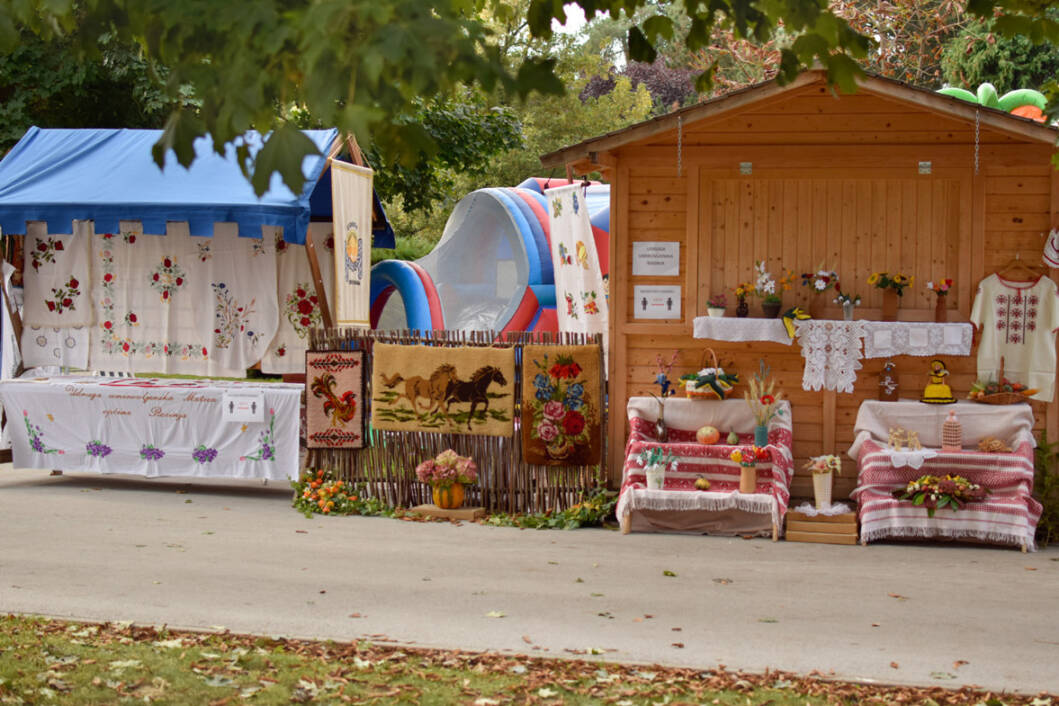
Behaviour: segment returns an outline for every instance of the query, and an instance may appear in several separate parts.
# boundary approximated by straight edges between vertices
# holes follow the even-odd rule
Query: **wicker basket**
[[[700,389],[693,387],[694,382],[688,379],[685,383],[685,394],[688,399],[718,399],[718,396],[714,390],[707,386]],[[703,353],[699,369],[710,367],[717,369],[719,365],[715,351],[711,348],[706,348]],[[729,389],[724,396],[719,397],[719,399],[725,399],[733,391]]]
[[[973,401],[984,404],[999,405],[1007,405],[1019,403],[1029,403],[1029,398],[1021,392],[1008,392],[1004,391],[985,395],[981,397],[972,399]],[[1001,361],[998,379],[1003,381],[1004,377],[1004,358],[1001,356]]]

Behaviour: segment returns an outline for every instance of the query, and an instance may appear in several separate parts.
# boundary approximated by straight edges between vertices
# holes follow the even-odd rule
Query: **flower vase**
[[[665,465],[656,464],[645,467],[645,474],[648,489],[662,490],[665,476]]]
[[[754,445],[760,447],[765,447],[768,443],[768,427],[763,424],[755,425],[754,436]]]
[[[846,321],[853,321],[856,305],[853,301],[842,302],[843,320]]]
[[[746,301],[746,297],[740,297],[737,304],[736,311],[736,316],[740,318],[744,318],[748,316],[749,311],[749,307]]]
[[[819,510],[830,508],[831,504],[832,486],[832,471],[821,473],[813,472],[813,481],[815,504],[816,509]]]
[[[899,296],[896,289],[891,288],[887,288],[883,290],[883,299],[881,321],[897,321],[898,302]]]
[[[721,307],[707,307],[708,316],[718,318],[723,317],[725,313],[725,308]]]
[[[441,509],[454,509],[458,508],[462,505],[465,493],[462,483],[454,483],[446,488],[438,485],[433,486],[432,494],[434,505]]]
[[[936,299],[934,319],[936,323],[943,323],[947,322],[947,318],[946,295],[941,295],[939,294]]]
[[[813,292],[810,296],[808,307],[809,316],[814,319],[819,319],[824,318],[824,312],[823,310],[826,303],[826,298],[823,292]]]
[[[782,305],[782,301],[764,301],[763,299],[761,306],[763,317],[769,319],[775,318],[779,315]]]
[[[751,494],[755,492],[757,484],[757,471],[756,466],[742,466],[740,470],[740,481],[739,492],[743,494]]]

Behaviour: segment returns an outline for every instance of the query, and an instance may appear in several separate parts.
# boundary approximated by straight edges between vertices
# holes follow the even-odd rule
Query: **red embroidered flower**
[[[103,239],[110,239],[114,237],[114,233],[104,233],[102,236]]]
[[[62,299],[62,305],[67,308],[71,306],[72,302],[71,298],[67,297]]]
[[[167,257],[163,259],[163,266],[167,268],[171,267],[172,265],[172,260]]]
[[[64,249],[63,243],[60,241],[56,241],[54,245],[54,249],[57,251],[63,251]]]
[[[43,242],[38,242],[37,249],[38,251],[43,252],[47,250],[47,245]]]
[[[130,343],[126,342],[122,344],[122,350],[127,353],[130,349]]]
[[[114,276],[110,273],[108,273],[104,275],[103,280],[108,283],[112,281]]]
[[[309,301],[315,306],[318,302],[318,297],[314,295],[314,296],[309,297]]]
[[[300,324],[304,327],[308,327],[310,325],[310,321],[309,317],[302,317],[300,320]]]
[[[46,304],[50,312],[51,311],[55,311],[56,306],[54,302],[50,301],[47,301]]]
[[[568,435],[575,436],[579,434],[583,431],[585,423],[584,416],[579,412],[575,410],[569,410],[563,419],[562,423],[564,432]]]
[[[203,347],[202,350],[202,354],[205,358],[208,354],[208,352],[206,347]]]
[[[183,278],[179,277],[177,277],[175,281],[176,286],[181,286],[183,283]]]
[[[278,357],[282,357],[286,355],[286,350],[285,346],[282,346],[276,350],[276,354]]]
[[[73,289],[76,289],[79,285],[79,281],[75,278],[71,277],[71,278],[68,283],[68,286]]]
[[[557,356],[556,362],[549,370],[550,375],[558,379],[569,379],[577,377],[582,371],[581,366],[569,356]]]
[[[313,303],[308,300],[304,299],[298,303],[298,312],[304,315],[308,315],[312,312],[313,308]]]
[[[169,297],[169,291],[167,290],[162,292],[162,299],[166,301]]]
[[[157,272],[153,274],[153,280],[157,282],[158,280],[159,282],[160,276]]]
[[[136,242],[136,237],[134,234],[130,234],[127,242],[131,244]]]
[[[128,313],[128,318],[129,322],[134,323],[136,323],[138,319],[137,320],[137,315],[133,313]]]
[[[103,324],[103,328],[107,330],[111,330],[113,325],[111,321],[105,321]]]
[[[296,293],[299,298],[304,298],[306,295],[306,290],[300,288],[296,290]]]

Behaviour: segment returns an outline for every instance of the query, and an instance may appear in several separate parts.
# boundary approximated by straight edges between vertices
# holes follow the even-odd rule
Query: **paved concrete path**
[[[14,471],[0,465],[0,611],[97,620],[121,620],[282,636],[406,642],[422,646],[502,651],[561,657],[603,651],[592,659],[755,670],[819,671],[842,678],[943,686],[974,684],[991,689],[1059,692],[1059,549],[1025,555],[1013,550],[934,545],[873,545],[866,548],[659,534],[620,535],[610,530],[540,531],[369,518],[305,518],[290,509],[290,490],[253,482],[153,480],[75,474],[52,478],[42,471]]]

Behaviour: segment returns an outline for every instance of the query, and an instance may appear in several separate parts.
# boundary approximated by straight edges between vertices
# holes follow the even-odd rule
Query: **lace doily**
[[[864,321],[804,320],[795,324],[805,363],[802,385],[804,390],[818,390],[825,389],[851,393],[857,376],[855,372],[861,368],[861,340],[864,335]]]
[[[965,356],[970,354],[973,330],[972,324],[966,323],[888,322],[865,321],[864,358],[880,358],[900,355],[923,356],[948,355]]]
[[[693,337],[725,341],[770,341],[790,345],[792,341],[788,335],[781,319],[716,317],[695,317],[693,324]]]

